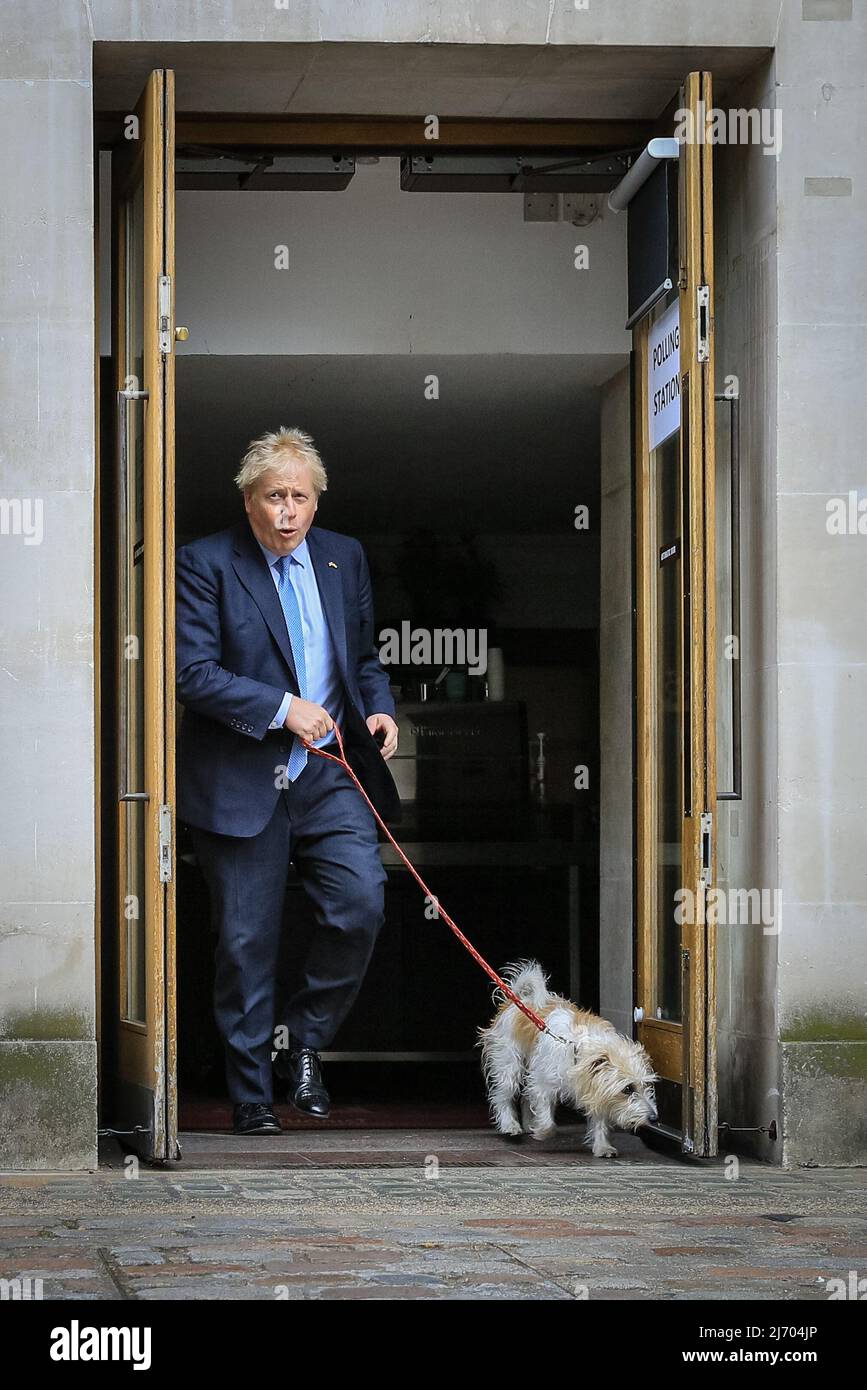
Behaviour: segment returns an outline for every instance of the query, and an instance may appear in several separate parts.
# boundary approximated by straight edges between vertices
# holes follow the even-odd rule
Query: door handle
[[[732,791],[717,793],[717,800],[742,800],[742,741],[740,580],[741,576],[740,519],[740,444],[739,398],[716,393],[714,401],[727,403],[730,410],[730,538],[731,594],[731,635],[735,641],[735,654],[732,659],[731,700],[732,746]]]
[[[681,619],[682,643],[681,661],[682,695],[682,800],[684,817],[692,816],[693,772],[692,747],[692,601],[691,568],[693,551],[691,498],[690,375],[689,370],[681,375],[681,390],[680,464],[681,474]]]
[[[116,412],[117,418],[117,445],[119,529],[119,551],[124,569],[127,602],[125,611],[129,612],[128,551],[129,547],[128,506],[128,458],[126,420],[128,402],[148,400],[149,392],[145,390],[123,389],[117,392]],[[127,791],[126,785],[129,745],[129,720],[128,681],[125,677],[120,683],[119,712],[119,802],[140,802],[149,800],[149,792]]]

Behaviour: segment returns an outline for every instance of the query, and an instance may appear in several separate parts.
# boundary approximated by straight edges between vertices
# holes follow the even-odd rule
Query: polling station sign
[[[649,337],[648,370],[649,377],[648,386],[649,434],[650,450],[657,447],[680,427],[680,386],[679,353],[680,346],[679,305],[676,301],[651,327]]]

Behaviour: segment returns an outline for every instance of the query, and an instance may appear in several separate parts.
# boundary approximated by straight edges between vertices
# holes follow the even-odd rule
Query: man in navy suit
[[[177,554],[177,697],[184,707],[178,743],[178,817],[187,824],[208,889],[218,937],[214,1006],[224,1049],[236,1133],[265,1134],[281,1130],[273,1111],[272,1045],[279,1045],[275,1070],[297,1108],[324,1117],[330,1109],[318,1051],[330,1043],[359,991],[383,918],[384,871],[379,857],[375,819],[344,769],[303,747],[333,745],[335,721],[344,737],[348,760],[385,821],[399,818],[399,798],[385,762],[396,752],[398,733],[389,685],[375,649],[370,575],[360,542],[312,525],[327,475],[309,434],[285,427],[251,442],[235,481],[244,496],[246,517],[234,526],[180,547]],[[277,955],[290,859],[314,904],[317,926],[299,987],[278,1015],[275,996]]]

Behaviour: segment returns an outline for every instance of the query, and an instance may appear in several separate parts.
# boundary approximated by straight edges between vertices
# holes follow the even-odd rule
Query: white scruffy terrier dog
[[[534,1139],[542,1140],[555,1132],[554,1113],[558,1100],[587,1113],[587,1142],[595,1157],[615,1157],[617,1152],[609,1138],[611,1128],[634,1130],[658,1118],[652,1082],[657,1079],[645,1048],[617,1032],[610,1022],[549,991],[548,978],[537,961],[529,960],[511,964],[501,973],[516,995],[544,1020],[553,1033],[569,1040],[568,1045],[543,1032],[497,988],[493,1001],[502,1001],[490,1026],[478,1030],[493,1123],[500,1134],[519,1135],[528,1131]],[[516,1117],[513,1101],[521,1094],[521,1121]]]

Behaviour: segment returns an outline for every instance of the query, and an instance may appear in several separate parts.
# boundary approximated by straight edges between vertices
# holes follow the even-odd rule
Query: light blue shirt
[[[343,706],[343,686],[327,622],[324,614],[306,537],[289,556],[289,577],[298,601],[302,625],[307,692],[306,699],[325,708],[334,720],[342,726]],[[283,728],[294,695],[287,691],[269,729]],[[279,572],[275,564],[281,557],[260,542],[256,540],[268,562],[274,586],[279,587]],[[335,738],[332,730],[322,738],[315,741],[314,746],[321,747]]]

